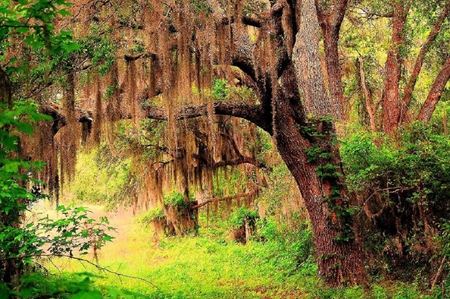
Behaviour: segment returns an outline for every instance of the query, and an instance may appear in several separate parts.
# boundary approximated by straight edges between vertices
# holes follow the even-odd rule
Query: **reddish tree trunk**
[[[406,85],[403,98],[403,105],[407,108],[409,108],[414,88],[421,70],[425,59],[425,56],[429,49],[431,45],[441,31],[441,27],[443,23],[449,14],[450,12],[450,1],[443,10],[440,15],[438,19],[430,32],[427,39],[423,45],[416,59],[414,67],[407,85]]]
[[[278,150],[296,181],[302,195],[312,223],[315,248],[319,271],[319,276],[328,284],[334,286],[352,284],[364,284],[368,281],[364,265],[364,258],[360,241],[357,235],[352,219],[339,219],[326,199],[331,197],[335,186],[340,190],[340,198],[332,204],[336,207],[345,209],[349,203],[346,197],[347,192],[345,186],[342,182],[335,182],[325,181],[318,175],[320,165],[313,165],[306,150],[317,145],[302,136],[295,122],[294,117],[290,112],[294,110],[285,102],[278,107],[278,113],[283,116],[278,118],[277,124],[278,128],[276,137]],[[347,240],[340,240],[345,229],[350,230],[354,235]],[[340,161],[337,150],[333,148],[332,153],[334,162]]]
[[[386,65],[386,75],[383,99],[383,128],[386,133],[393,133],[398,126],[402,111],[399,99],[400,62],[401,59],[400,54],[400,47],[403,43],[403,27],[405,23],[409,8],[401,1],[398,1],[397,5],[395,6],[392,26],[393,32],[390,47],[387,58]]]
[[[422,106],[417,119],[423,122],[427,122],[430,120],[433,113],[441,97],[446,85],[450,78],[450,58],[448,58],[436,78],[434,82],[428,95],[426,100]]]

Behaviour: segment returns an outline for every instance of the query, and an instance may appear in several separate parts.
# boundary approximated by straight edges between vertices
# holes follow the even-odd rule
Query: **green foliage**
[[[97,69],[98,73],[102,75],[106,75],[111,68],[116,59],[115,56],[116,46],[111,40],[109,34],[105,34],[105,31],[108,32],[108,28],[101,28],[97,25],[92,25],[90,32],[90,34],[84,36],[77,41],[80,46],[80,52],[88,57],[92,63]]]
[[[239,228],[246,223],[249,225],[255,225],[257,220],[259,217],[258,213],[255,211],[247,209],[243,207],[239,207],[241,208],[235,210],[230,216],[230,222],[231,226],[235,229]]]
[[[219,100],[225,100],[229,98],[230,92],[230,87],[226,80],[224,79],[215,79],[213,82],[212,91],[212,95],[214,99]]]
[[[19,217],[19,213],[25,210],[27,202],[36,198],[25,189],[23,182],[30,180],[26,174],[29,171],[35,171],[41,167],[42,163],[37,162],[25,161],[17,157],[18,145],[18,134],[23,133],[31,134],[33,131],[33,127],[30,122],[49,118],[38,113],[34,104],[22,101],[17,101],[12,104],[12,108],[0,103],[0,210],[4,216],[9,221],[1,220],[2,229],[5,229],[4,225],[8,225],[17,221]]]
[[[83,207],[67,207],[60,205],[57,209],[62,215],[59,219],[41,218],[35,223],[30,223],[21,227],[9,226],[3,226],[0,232],[0,246],[3,250],[0,256],[0,261],[17,258],[22,259],[25,263],[29,263],[34,259],[40,256],[72,254],[76,251],[82,255],[87,254],[92,245],[99,249],[107,242],[112,241],[113,237],[106,232],[115,229],[109,226],[107,218],[102,218],[99,222],[87,216],[88,211]]]
[[[189,3],[193,9],[196,13],[204,13],[208,15],[212,13],[213,9],[208,3],[208,1],[204,0],[189,0]]]
[[[60,53],[63,51],[69,52],[80,47],[76,44],[70,41],[70,32],[64,30],[58,35],[53,34],[54,27],[52,22],[55,18],[70,15],[63,7],[67,7],[71,4],[63,0],[55,1],[40,0],[34,1],[19,1],[13,4],[13,1],[5,0],[0,5],[0,13],[2,17],[0,29],[0,54],[6,47],[10,46],[11,39],[17,39],[13,42],[19,42],[18,37],[33,50],[41,49],[45,47],[49,50],[55,53]]]
[[[60,70],[66,70],[70,65],[69,60],[73,52],[80,49],[80,45],[73,41],[71,31],[63,30],[56,32],[52,23],[54,19],[66,16],[70,14],[64,9],[71,5],[65,1],[49,1],[45,0],[23,1],[16,2],[7,0],[0,3],[0,12],[2,16],[0,23],[0,67],[8,76],[10,81],[17,86],[15,93],[16,98],[23,97],[29,97],[29,91],[38,89],[37,86],[47,85],[60,79],[58,75]]]
[[[88,249],[95,243],[97,250],[113,238],[105,232],[112,229],[108,224],[107,219],[102,219],[100,223],[87,217],[87,211],[81,207],[76,207],[67,208],[63,206],[57,208],[64,216],[57,220],[46,218],[39,219],[37,223],[22,224],[20,218],[27,209],[28,205],[37,198],[24,187],[30,179],[25,173],[29,171],[37,171],[43,163],[24,161],[17,157],[18,145],[18,133],[32,133],[33,129],[31,122],[49,118],[36,112],[36,106],[31,103],[15,101],[10,108],[4,106],[0,106],[0,212],[0,249],[0,273],[3,281],[4,271],[8,271],[4,266],[8,260],[16,260],[20,263],[28,264],[36,257],[49,254],[53,255],[70,254],[76,250],[85,255]],[[34,184],[41,182],[34,180]]]
[[[150,209],[141,216],[139,218],[139,222],[144,223],[149,223],[155,221],[160,221],[164,220],[166,216],[165,217],[164,210],[161,208],[153,208],[155,209]]]
[[[450,140],[433,132],[431,126],[414,122],[409,128],[400,131],[396,140],[381,136],[364,133],[354,134],[344,141],[342,147],[342,159],[346,172],[346,178],[350,190],[360,198],[358,215],[367,215],[369,221],[360,223],[366,237],[365,246],[372,258],[380,261],[373,270],[387,272],[397,278],[407,280],[418,279],[425,280],[428,274],[431,278],[435,273],[435,268],[439,266],[437,261],[432,258],[438,247],[435,238],[442,233],[443,224],[450,220],[447,212],[450,207],[447,199],[450,193],[450,161],[447,156],[450,151]]]
[[[142,277],[151,281],[158,289],[141,280],[119,277],[111,273],[99,272],[92,266],[73,262],[63,259],[54,259],[53,263],[58,267],[65,266],[61,274],[49,261],[45,265],[51,270],[51,274],[40,285],[50,283],[49,289],[55,293],[59,286],[64,290],[76,290],[77,283],[89,276],[89,282],[84,288],[78,287],[79,292],[83,290],[100,292],[104,297],[121,298],[221,298],[340,298],[344,299],[379,298],[428,298],[420,293],[416,285],[391,282],[377,284],[364,288],[360,287],[342,288],[327,288],[317,278],[317,267],[311,254],[312,233],[310,228],[306,225],[294,230],[274,218],[267,221],[264,225],[267,229],[265,242],[252,240],[244,246],[234,242],[227,242],[215,231],[209,228],[200,228],[198,236],[174,237],[160,239],[157,246],[150,246],[149,242],[153,237],[153,231],[142,229],[141,224],[125,223],[126,230],[118,236],[119,241],[104,248],[101,263],[111,269],[119,269],[122,274]],[[90,270],[93,274],[79,272]],[[291,246],[292,241],[299,243]],[[260,232],[264,229],[261,223]],[[299,222],[305,221],[299,218]]]
[[[86,272],[80,272],[69,275],[58,275],[46,276],[42,274],[34,273],[24,275],[21,279],[21,288],[17,290],[10,290],[6,288],[1,288],[5,286],[0,283],[0,293],[15,298],[93,298],[142,298],[141,294],[125,290],[121,290],[115,286],[104,287],[100,288],[94,284],[96,278],[101,280],[102,276]]]
[[[313,276],[317,275],[317,267],[313,256],[314,250],[312,234],[312,230],[301,214],[295,214],[297,225],[294,229],[286,224],[275,221],[275,217],[264,218],[258,222],[258,235],[262,238],[265,248],[263,253],[268,263],[272,264],[280,270],[290,275],[297,273],[306,276]]]
[[[183,194],[179,192],[173,191],[172,192],[165,196],[164,197],[164,203],[169,206],[181,208],[185,207],[186,205],[185,199]]]
[[[342,144],[342,158],[347,171],[347,180],[351,189],[355,191],[359,191],[369,188],[400,188],[404,190],[409,190],[407,199],[413,202],[422,199],[435,203],[446,197],[450,191],[450,162],[447,158],[450,147],[450,141],[442,136],[433,133],[430,128],[425,125],[417,123],[401,133],[401,140],[396,142],[391,140],[369,134],[362,133],[352,136]],[[373,140],[377,140],[378,146]]]
[[[87,203],[104,204],[109,209],[115,208],[120,204],[126,202],[133,195],[129,190],[135,182],[130,176],[133,160],[132,158],[125,159],[112,155],[107,144],[101,144],[98,149],[94,149],[87,153],[80,152],[77,157],[76,174],[77,179],[71,183],[70,188],[76,198],[68,198],[68,200],[73,200],[79,203]]]

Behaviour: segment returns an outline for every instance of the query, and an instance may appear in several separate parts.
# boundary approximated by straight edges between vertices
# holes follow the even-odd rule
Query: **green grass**
[[[92,266],[82,265],[79,261],[64,259],[54,259],[53,263],[64,273],[88,271],[99,274],[103,277],[91,277],[97,287],[108,289],[116,286],[129,291],[138,291],[143,297],[158,298],[262,298],[264,294],[270,298],[279,298],[286,297],[290,293],[301,294],[296,288],[295,277],[284,277],[283,270],[270,263],[266,263],[257,253],[264,250],[264,244],[254,242],[246,245],[237,244],[233,242],[219,241],[203,236],[189,236],[184,238],[174,237],[160,240],[159,245],[155,245],[153,233],[138,224],[133,224],[128,227],[127,236],[119,236],[115,242],[106,246],[101,252],[99,264],[104,267],[122,274],[140,277],[152,282],[158,289],[148,283],[135,279],[120,277],[112,274],[100,273]],[[58,273],[52,264],[54,273]]]
[[[212,229],[200,229],[199,236],[161,238],[157,244],[152,230],[128,219],[118,219],[111,221],[120,225],[116,240],[101,250],[99,261],[101,266],[125,275],[140,277],[152,283],[99,271],[91,265],[68,259],[53,259],[51,263],[45,263],[54,275],[53,279],[83,282],[86,276],[86,272],[90,273],[88,280],[90,284],[89,290],[96,290],[103,294],[101,298],[287,298],[419,298],[420,294],[414,286],[395,284],[375,285],[365,290],[361,287],[333,289],[327,289],[316,279],[316,267],[312,259],[299,264],[295,261],[295,257],[279,251],[283,248],[272,242],[263,242],[252,241],[245,245],[235,243],[227,239],[223,232]]]

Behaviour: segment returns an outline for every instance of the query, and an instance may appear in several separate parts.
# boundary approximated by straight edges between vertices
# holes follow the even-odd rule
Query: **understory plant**
[[[440,240],[445,232],[445,225],[450,219],[448,211],[450,210],[450,161],[447,156],[450,151],[450,141],[445,135],[434,132],[432,126],[420,123],[416,123],[399,131],[396,137],[390,137],[366,133],[356,133],[342,142],[342,157],[346,172],[346,178],[350,189],[358,200],[359,208],[355,214],[360,222],[360,235],[364,237],[365,248],[368,256],[369,268],[374,276],[407,281],[418,281],[422,287],[431,285],[443,255],[442,246]]]
[[[34,270],[32,266],[36,259],[42,257],[66,256],[73,257],[75,253],[80,254],[86,254],[91,250],[95,252],[113,238],[107,232],[112,229],[105,217],[98,221],[88,217],[88,211],[82,207],[71,207],[58,206],[57,210],[60,214],[59,219],[41,218],[34,222],[25,223],[25,215],[34,202],[46,197],[39,193],[32,193],[28,186],[43,183],[33,178],[28,174],[38,171],[43,165],[40,161],[26,161],[20,157],[19,144],[19,135],[23,133],[32,134],[34,122],[49,118],[38,113],[34,104],[29,102],[17,101],[9,105],[0,105],[0,289],[5,293],[10,292],[14,295],[21,287],[23,275],[28,269]]]

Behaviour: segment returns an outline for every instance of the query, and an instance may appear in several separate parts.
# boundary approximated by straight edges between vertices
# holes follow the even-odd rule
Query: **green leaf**
[[[81,49],[81,47],[78,43],[72,42],[65,44],[63,47],[66,51],[70,53],[71,52],[76,51]]]

